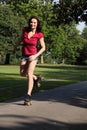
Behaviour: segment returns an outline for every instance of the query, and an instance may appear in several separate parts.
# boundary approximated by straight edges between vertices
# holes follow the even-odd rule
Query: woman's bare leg
[[[28,61],[21,61],[20,66],[20,75],[23,76],[27,76],[28,63]]]
[[[34,61],[29,62],[28,71],[28,76],[27,74],[28,82],[28,89],[27,94],[30,95],[32,94],[33,84],[34,84],[33,81],[34,75],[33,75],[35,67],[37,63],[37,60],[32,60]]]
[[[28,70],[28,64],[29,66],[28,61],[22,61],[20,64],[20,75],[23,76],[27,76]],[[37,76],[35,75],[33,75],[33,79],[36,80],[37,78]]]

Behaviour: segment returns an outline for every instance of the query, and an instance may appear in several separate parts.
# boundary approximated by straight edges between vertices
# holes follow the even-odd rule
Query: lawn
[[[35,88],[33,89],[33,93],[36,92],[43,90],[51,89],[56,87],[65,86],[68,84],[76,83],[82,81],[86,81],[87,79],[87,66],[83,66],[67,65],[58,65],[42,64],[43,65],[38,64],[35,70],[35,74],[41,74],[44,78],[41,83],[41,87],[39,88]],[[22,96],[24,96],[27,91],[27,82],[26,77],[21,77],[19,74],[19,66],[11,65],[0,65],[0,102],[2,102],[15,98]]]

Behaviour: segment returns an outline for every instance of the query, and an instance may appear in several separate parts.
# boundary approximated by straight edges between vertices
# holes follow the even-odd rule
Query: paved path
[[[50,90],[44,91],[37,93],[33,94],[33,105],[31,106],[24,106],[23,103],[23,98],[20,98],[13,101],[11,101],[7,103],[0,103],[0,130],[87,130],[87,80],[86,82],[82,82],[78,84],[74,84]]]

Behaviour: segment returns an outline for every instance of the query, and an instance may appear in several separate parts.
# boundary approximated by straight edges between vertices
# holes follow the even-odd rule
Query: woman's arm
[[[43,36],[40,40],[40,43],[41,49],[37,52],[36,57],[37,57],[42,54],[45,50],[46,48]]]

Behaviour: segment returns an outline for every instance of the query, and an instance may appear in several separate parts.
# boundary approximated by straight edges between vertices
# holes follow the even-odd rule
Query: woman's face
[[[38,23],[37,19],[33,18],[32,18],[30,23],[31,29],[36,29],[38,24]]]

